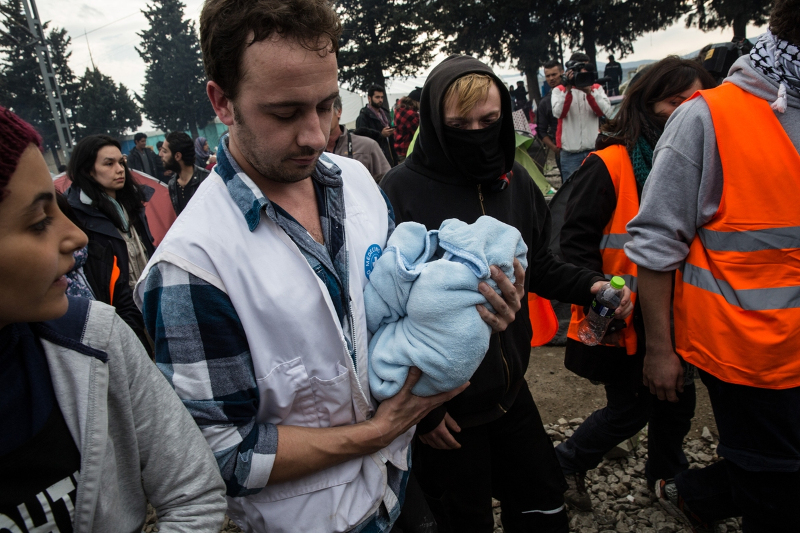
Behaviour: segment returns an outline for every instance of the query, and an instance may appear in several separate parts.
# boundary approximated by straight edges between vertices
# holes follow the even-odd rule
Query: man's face
[[[135,147],[141,151],[143,151],[144,150],[146,146],[147,138],[145,137],[135,141]]]
[[[385,99],[385,94],[379,91],[375,91],[372,97],[369,98],[371,105],[376,108],[382,107]]]
[[[453,100],[446,103],[444,112],[445,118],[445,125],[452,127],[461,129],[474,130],[485,128],[497,121],[500,117],[502,112],[502,108],[500,92],[494,82],[491,86],[485,99],[481,101],[469,112],[465,116],[461,116],[458,111],[457,101]]]
[[[165,139],[159,152],[159,155],[165,168],[174,172],[180,172],[181,170],[180,163],[175,158],[172,152],[169,147],[169,144]]]
[[[545,69],[544,73],[546,81],[551,88],[556,88],[561,82],[561,77],[564,71],[559,67],[552,67],[554,68]]]
[[[263,178],[277,183],[291,183],[301,181],[312,174],[319,156],[326,147],[331,127],[332,104],[338,93],[337,61],[334,54],[307,50],[292,40],[275,36],[248,46],[242,59],[242,77],[236,101],[228,101],[227,106],[232,107],[233,117],[230,125],[230,145],[233,156],[248,174],[254,171]]]

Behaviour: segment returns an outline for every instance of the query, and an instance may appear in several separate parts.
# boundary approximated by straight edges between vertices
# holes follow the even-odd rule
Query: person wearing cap
[[[558,120],[557,132],[555,141],[560,150],[562,184],[568,181],[594,147],[601,118],[611,111],[610,102],[602,86],[596,83],[581,87],[574,86],[575,76],[580,73],[588,73],[591,68],[588,55],[581,53],[574,53],[566,65],[567,70],[562,79],[567,79],[553,89],[551,99],[552,113]]]
[[[501,289],[502,299],[484,282],[478,287],[498,314],[494,315],[480,304],[477,311],[492,327],[490,346],[467,389],[427,415],[418,425],[419,440],[415,450],[414,469],[437,521],[440,532],[493,532],[492,496],[502,502],[502,521],[505,532],[568,532],[568,522],[562,493],[568,488],[524,376],[529,361],[532,330],[527,305],[520,305],[528,292],[586,306],[605,281],[603,274],[557,261],[549,251],[551,219],[543,195],[523,167],[514,161],[515,142],[511,98],[506,87],[490,68],[473,57],[454,54],[434,68],[421,91],[420,126],[414,150],[404,163],[388,172],[381,184],[392,204],[397,222],[415,221],[436,230],[444,220],[454,218],[473,224],[481,215],[489,215],[519,230],[528,248],[527,273],[516,263],[514,284],[495,266],[492,277]],[[618,313],[625,317],[631,312],[630,293],[627,289]]]

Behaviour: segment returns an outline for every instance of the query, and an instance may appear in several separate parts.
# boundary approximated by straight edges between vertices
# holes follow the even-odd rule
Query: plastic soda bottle
[[[610,323],[614,317],[615,311],[621,302],[625,280],[618,276],[613,276],[610,281],[603,285],[591,304],[591,308],[579,326],[577,335],[582,343],[589,346],[594,346],[600,343],[605,334]]]

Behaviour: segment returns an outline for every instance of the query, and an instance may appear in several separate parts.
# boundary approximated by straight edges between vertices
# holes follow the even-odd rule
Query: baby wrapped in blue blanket
[[[427,231],[423,225],[408,221],[397,226],[382,255],[375,264],[364,294],[368,330],[373,334],[369,347],[369,379],[372,393],[379,400],[387,399],[398,393],[405,381],[410,367],[416,365],[423,373],[412,390],[415,395],[428,396],[457,388],[468,380],[480,364],[489,347],[491,327],[482,320],[476,308],[478,304],[489,305],[478,289],[479,282],[484,281],[500,294],[498,287],[490,277],[490,265],[496,265],[514,283],[513,260],[518,258],[523,268],[527,268],[527,247],[517,229],[488,216],[481,216],[472,226],[454,218],[444,221],[438,230]]]

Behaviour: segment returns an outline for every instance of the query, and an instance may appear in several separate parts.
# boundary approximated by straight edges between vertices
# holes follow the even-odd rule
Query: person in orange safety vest
[[[561,251],[566,261],[605,273],[608,278],[613,274],[622,276],[632,291],[632,300],[636,303],[637,267],[624,254],[623,245],[630,239],[625,226],[639,212],[639,196],[652,164],[652,152],[671,113],[697,90],[716,86],[714,79],[699,63],[670,56],[651,66],[629,89],[615,119],[605,124],[597,142],[598,150],[589,155],[575,175],[561,236]],[[565,500],[577,509],[588,511],[593,507],[584,483],[586,471],[597,467],[604,455],[621,442],[633,436],[649,423],[648,456],[645,472],[650,488],[658,478],[670,478],[689,467],[682,449],[683,439],[690,427],[695,405],[695,389],[693,383],[684,390],[676,404],[658,400],[642,384],[642,366],[644,354],[643,326],[639,306],[624,320],[615,319],[603,344],[589,347],[581,343],[577,335],[578,327],[584,317],[584,307],[573,305],[565,356],[565,366],[582,377],[604,383],[608,405],[594,413],[576,430],[575,434],[556,448],[556,453],[570,487],[565,494]]]
[[[629,259],[639,267],[639,296],[647,334],[643,381],[658,398],[675,401],[683,386],[681,359],[696,366],[709,392],[719,435],[718,453],[722,460],[702,469],[685,471],[657,483],[656,491],[665,505],[699,531],[710,530],[718,520],[742,515],[744,531],[794,531],[800,527],[800,277],[800,49],[800,0],[775,0],[768,29],[749,53],[737,59],[721,87],[701,92],[674,113],[656,149],[652,172],[644,189],[640,213],[626,226],[633,239],[624,248]],[[674,349],[670,334],[670,302],[674,282]]]

